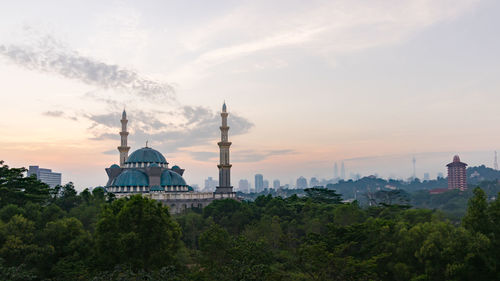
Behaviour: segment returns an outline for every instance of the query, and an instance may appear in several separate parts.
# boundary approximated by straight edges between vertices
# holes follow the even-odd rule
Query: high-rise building
[[[262,192],[264,188],[263,175],[261,174],[256,174],[255,177],[255,192],[257,193]]]
[[[341,173],[340,178],[343,180],[345,180],[345,166],[343,160],[341,163]]]
[[[58,185],[61,185],[61,173],[56,173],[54,172],[50,169],[43,168],[39,168],[39,166],[29,166],[29,168],[27,174],[28,176],[35,175],[37,179],[51,187],[54,187]]]
[[[310,180],[310,182],[309,186],[312,187],[319,186],[319,182],[317,178],[316,177],[312,177]]]
[[[279,189],[281,185],[280,184],[280,180],[276,179],[273,181],[273,188],[275,189]]]
[[[301,176],[296,180],[296,188],[299,189],[306,189],[308,187],[307,183],[307,179]]]
[[[263,180],[263,188],[265,189],[269,189],[269,181],[267,180]]]
[[[249,183],[247,179],[240,179],[238,187],[240,189],[238,190],[245,193],[249,193]]]
[[[212,177],[208,177],[205,181],[204,191],[214,191],[216,188],[218,184],[218,181],[213,179]]]
[[[437,177],[437,179],[444,178],[444,174],[442,172],[438,172]]]
[[[459,155],[455,155],[452,162],[448,164],[447,163],[448,173],[448,189],[459,189],[463,191],[463,190],[467,189],[467,181],[466,168],[467,164],[460,161]]]
[[[423,180],[426,181],[430,180],[430,174],[426,172],[425,174],[424,172],[424,175]]]
[[[227,107],[224,101],[222,108],[221,114],[222,122],[220,129],[221,133],[221,140],[218,144],[220,151],[220,162],[217,166],[219,169],[219,185],[216,189],[215,193],[233,193],[233,188],[230,182],[230,170],[232,166],[230,163],[230,147],[232,143],[228,141],[228,133],[229,127],[227,124],[227,116],[228,118]]]

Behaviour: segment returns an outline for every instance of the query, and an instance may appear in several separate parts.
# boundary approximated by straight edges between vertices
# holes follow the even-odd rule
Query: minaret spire
[[[232,143],[228,141],[228,134],[229,126],[227,126],[227,116],[228,118],[227,108],[225,102],[223,103],[221,115],[222,119],[222,125],[220,126],[221,134],[221,140],[218,144],[220,151],[220,162],[218,166],[219,170],[219,185],[216,189],[216,193],[232,193],[233,189],[230,182],[230,170],[232,166],[230,163],[230,147]]]
[[[122,129],[120,133],[121,139],[121,144],[118,148],[120,155],[120,167],[123,167],[126,160],[127,160],[128,156],[128,152],[130,148],[127,144],[127,138],[129,133],[127,130],[127,124],[128,122],[125,109],[124,109],[122,114],[121,125],[122,125]]]

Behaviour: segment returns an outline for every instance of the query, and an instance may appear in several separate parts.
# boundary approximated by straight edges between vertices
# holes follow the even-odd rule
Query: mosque
[[[226,104],[223,103],[221,115],[222,119],[221,132],[221,140],[218,144],[220,152],[219,175],[219,184],[214,192],[195,192],[192,187],[187,184],[183,176],[185,170],[176,165],[169,167],[167,160],[159,151],[147,146],[139,149],[128,155],[130,148],[127,144],[128,135],[127,126],[128,120],[124,109],[121,121],[122,129],[120,133],[121,139],[121,144],[118,148],[120,155],[120,165],[114,164],[105,170],[109,178],[106,187],[107,192],[111,192],[118,198],[139,194],[160,201],[169,207],[172,213],[179,213],[188,208],[203,208],[214,200],[228,198],[237,198],[230,183],[230,174],[229,149],[231,144],[228,140],[228,131],[227,120],[228,114]]]

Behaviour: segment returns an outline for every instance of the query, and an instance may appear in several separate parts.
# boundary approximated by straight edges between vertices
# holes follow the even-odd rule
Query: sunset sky
[[[73,181],[78,189],[106,184],[105,168],[117,162],[121,111],[126,108],[129,119],[131,152],[148,144],[164,154],[170,164],[184,167],[187,184],[200,184],[209,176],[217,178],[220,109],[224,100],[228,104],[232,163],[232,182],[235,187],[241,177],[253,181],[253,174],[262,173],[268,180],[279,179],[285,185],[300,176],[332,178],[334,162],[345,161],[347,173],[374,174],[384,177],[409,178],[412,173],[412,157],[417,158],[417,177],[428,171],[434,178],[457,153],[469,165],[493,165],[493,151],[500,148],[500,1],[459,0],[357,1],[86,1],[7,1],[0,8],[0,158],[13,167],[38,165],[63,173],[63,182]]]

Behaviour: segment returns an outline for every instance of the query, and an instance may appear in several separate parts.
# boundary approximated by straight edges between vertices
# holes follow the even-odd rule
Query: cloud
[[[289,53],[275,51],[286,48],[297,50],[301,49],[309,55],[318,56],[334,63],[338,56],[343,54],[381,46],[392,45],[405,41],[426,28],[440,22],[452,20],[463,13],[471,11],[479,0],[453,0],[365,1],[346,0],[332,1],[285,1],[251,1],[237,7],[223,15],[204,22],[185,34],[181,41],[189,52],[197,57],[189,63],[183,65],[176,75],[196,79],[214,72],[210,70],[221,64],[251,56],[263,55],[260,59],[265,61],[271,52],[273,59]],[[256,62],[256,56],[247,61]]]
[[[77,121],[78,119],[77,117],[73,116],[69,116],[65,113],[63,111],[57,110],[53,110],[55,111],[47,111],[42,113],[42,115],[49,117],[62,118],[73,120],[73,121]]]
[[[42,115],[50,117],[61,117],[65,114],[64,113],[63,111],[59,111],[55,110],[57,111],[47,111],[42,113]]]
[[[152,99],[156,102],[175,101],[174,89],[168,84],[149,79],[132,70],[126,69],[118,65],[110,64],[81,55],[77,52],[69,49],[51,36],[47,35],[38,40],[35,44],[29,45],[0,45],[0,55],[14,63],[28,69],[57,74],[64,77],[77,80],[86,84],[104,89],[110,89],[119,90],[141,98]]]
[[[273,150],[263,151],[251,150],[231,151],[231,158],[233,162],[257,162],[262,161],[269,158],[273,156],[286,155],[295,154],[296,152],[290,149],[283,149],[279,150]],[[219,154],[217,152],[197,151],[191,151],[190,154],[195,160],[208,162],[212,162],[217,159]]]
[[[220,154],[216,152],[200,151],[192,151],[188,153],[191,155],[193,159],[200,161],[209,162],[209,161],[212,162],[216,160],[216,159],[219,155]]]
[[[211,142],[215,143],[220,134],[219,128],[221,120],[219,115],[208,108],[200,106],[184,106],[178,110],[161,112],[162,111],[151,112],[147,112],[139,110],[131,110],[127,111],[127,116],[131,133],[129,137],[132,142],[143,144],[145,141],[149,141],[153,147],[166,152],[175,152],[182,148],[200,145],[205,145]],[[93,122],[90,129],[95,131],[92,140],[115,139],[120,138],[116,132],[116,128],[120,126],[120,115],[116,113],[89,115],[85,117]],[[246,133],[253,127],[252,123],[246,119],[236,114],[232,113],[228,119],[228,123],[231,128],[229,134],[233,136]],[[175,122],[164,122],[160,120],[163,118],[172,118],[175,117]]]

